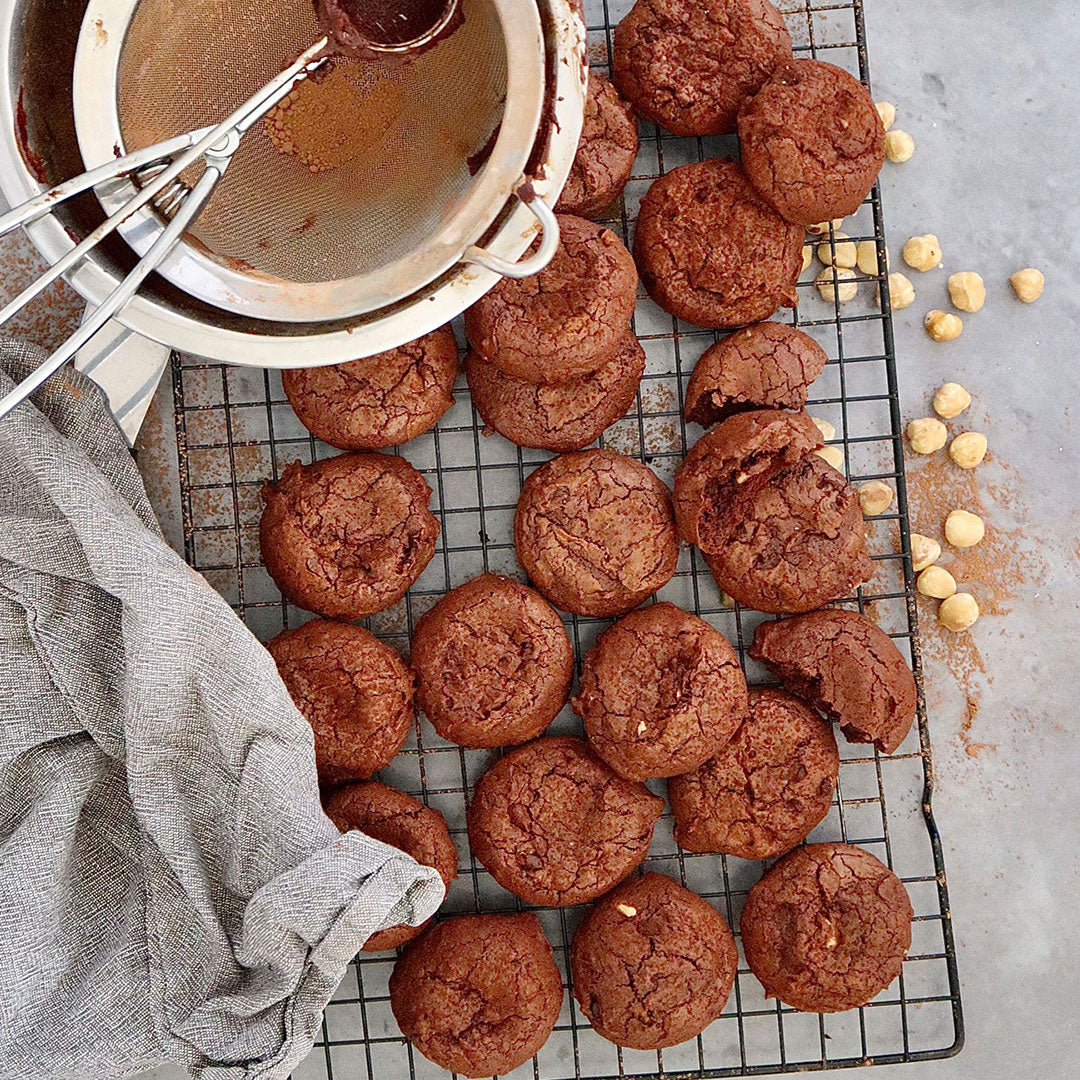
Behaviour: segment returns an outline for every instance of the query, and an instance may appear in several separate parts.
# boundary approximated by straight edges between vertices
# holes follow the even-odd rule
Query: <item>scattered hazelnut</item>
[[[813,249],[811,245],[805,244],[802,249],[802,266],[800,272],[800,274],[804,273],[810,267],[813,257]]]
[[[830,441],[836,437],[836,429],[830,422],[821,418],[813,417],[811,419],[821,434],[823,440]]]
[[[954,546],[964,548],[975,546],[985,537],[985,525],[979,516],[964,510],[958,509],[950,512],[946,519],[944,528],[946,539]]]
[[[639,736],[644,734],[646,732],[647,728],[646,722],[643,720],[638,723],[637,729],[637,733]]]
[[[987,451],[987,439],[985,435],[975,432],[963,432],[954,438],[949,447],[949,455],[958,466],[964,469],[975,469],[983,460]]]
[[[833,445],[828,445],[814,452],[840,473],[844,473],[844,455],[842,450],[839,446]]]
[[[960,632],[968,629],[975,623],[979,616],[979,607],[974,597],[969,593],[964,592],[955,594],[943,600],[939,610],[939,620],[948,629],[955,632]]]
[[[912,532],[910,536],[910,541],[913,569],[917,574],[936,562],[942,553],[941,545],[934,539]]]
[[[932,454],[944,447],[949,436],[945,426],[940,420],[930,417],[926,417],[910,421],[906,430],[911,448],[917,453],[927,455]]]
[[[965,388],[958,383],[950,382],[941,386],[935,394],[933,401],[933,408],[938,415],[946,419],[954,418],[967,409],[971,402],[971,396]]]
[[[1010,282],[1018,298],[1025,303],[1032,303],[1041,296],[1044,286],[1044,275],[1039,271],[1033,268],[1025,268],[1011,275]]]
[[[883,101],[875,104],[875,107],[881,120],[884,129],[888,131],[892,126],[895,121],[896,114],[896,110],[893,104]]]
[[[928,335],[936,342],[946,342],[954,340],[961,335],[963,324],[959,316],[934,309],[927,313],[924,319],[924,326]]]
[[[848,239],[848,234],[838,231],[834,235],[834,243],[824,242],[818,246],[817,253],[819,260],[826,266],[835,265],[839,267],[855,268],[857,260],[857,246]]]
[[[923,570],[919,575],[917,582],[917,588],[920,593],[925,596],[938,599],[945,599],[953,595],[957,589],[956,581],[951,573],[940,566],[932,565]]]
[[[986,295],[985,285],[980,275],[974,272],[967,271],[952,274],[948,280],[948,288],[953,305],[963,312],[977,312],[984,306]]]
[[[811,235],[818,236],[827,235],[831,226],[834,230],[839,228],[843,224],[844,218],[839,218],[833,220],[815,224],[806,227],[806,232]]]
[[[914,269],[924,272],[932,270],[941,264],[942,254],[938,239],[933,233],[909,238],[902,250],[902,255],[906,263]]]
[[[895,163],[905,163],[913,156],[915,148],[914,140],[910,134],[898,129],[887,131],[885,138],[885,155],[888,160]]]
[[[857,292],[854,270],[840,266],[827,266],[818,276],[815,280],[820,294],[824,300],[831,303],[837,301],[841,304],[847,303],[855,297]]]
[[[869,276],[877,276],[878,270],[877,243],[873,240],[864,240],[858,244],[856,254],[856,265],[863,273]],[[886,250],[886,265],[888,269],[890,261],[888,253]]]
[[[862,484],[858,490],[859,503],[865,517],[874,517],[883,513],[891,506],[894,496],[894,491],[889,485],[879,480],[873,480]]]
[[[637,909],[628,904],[622,903],[616,903],[616,908],[620,913],[627,917],[634,917],[637,913]]]
[[[888,274],[890,310],[901,310],[909,306],[914,302],[915,294],[911,281],[901,273],[896,272]],[[877,291],[877,303],[881,302],[880,286]]]

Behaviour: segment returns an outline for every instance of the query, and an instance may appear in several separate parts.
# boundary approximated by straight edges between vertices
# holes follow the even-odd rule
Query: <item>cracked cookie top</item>
[[[535,384],[505,373],[474,350],[466,357],[466,372],[473,403],[485,423],[519,446],[559,452],[581,449],[595,441],[607,427],[625,415],[634,400],[646,362],[645,352],[634,333],[628,331],[613,356],[592,373],[570,382]]]
[[[740,115],[738,123],[743,166],[752,184],[787,220],[806,226],[854,214],[872,188],[884,161],[885,132],[869,91],[853,76],[837,66],[805,57],[782,63]]]
[[[264,508],[260,523],[260,543],[264,564],[281,591],[298,606],[332,618],[355,619],[384,610],[398,601],[424,570],[433,555],[440,525],[429,509],[430,489],[421,474],[401,457],[375,453],[351,453],[304,465],[297,462],[286,467],[278,483],[267,483],[262,490]]]
[[[324,808],[327,815],[342,833],[356,829],[370,837],[403,851],[422,864],[437,869],[445,885],[449,885],[457,876],[457,852],[441,813],[403,792],[375,781],[347,785],[338,789],[327,799]],[[404,923],[375,932],[363,945],[363,951],[382,951],[392,949],[417,936],[430,923],[430,919],[417,928]]]
[[[673,578],[678,558],[678,544],[670,495],[662,481],[644,464],[605,448],[560,455],[532,473],[526,480],[517,507],[514,526],[516,553],[534,585],[558,607],[581,615],[610,616],[623,614],[637,606]]]
[[[631,255],[612,230],[572,215],[559,214],[560,240],[556,255],[542,272],[523,279],[504,278],[466,312],[466,332],[471,345],[503,371],[532,383],[565,382],[593,372],[614,354],[628,331],[636,300],[637,274]]]
[[[632,612],[602,634],[585,658],[579,691],[571,705],[582,716],[591,748],[619,774],[633,780],[674,776],[695,768],[723,747],[747,712],[746,683],[735,653],[725,636],[700,619],[665,601]]]
[[[411,659],[418,678],[418,701],[441,737],[468,747],[490,748],[524,742],[542,733],[566,703],[574,668],[573,649],[558,613],[534,590],[502,576],[487,573],[452,590],[418,621],[413,635]]]
[[[682,848],[695,852],[722,852],[753,861],[783,854],[801,841],[823,820],[831,805],[839,768],[839,754],[831,726],[799,699],[777,690],[750,690],[749,712],[728,743],[696,770],[670,779],[668,793],[675,819],[675,839]]]
[[[628,182],[639,147],[637,124],[632,109],[603,74],[590,69],[582,132],[574,161],[556,208],[560,212],[593,218],[612,208]]]
[[[779,62],[792,56],[792,42],[781,13],[767,0],[639,0],[616,28],[614,38],[613,77],[617,88],[629,99],[639,114],[677,135],[714,135],[734,132],[739,111],[762,85]]]
[[[671,314],[699,326],[712,328],[741,326],[770,317],[781,306],[794,307],[798,300],[796,281],[802,262],[803,229],[785,220],[753,188],[737,162],[716,158],[678,167],[654,182],[641,203],[634,241],[634,254],[643,284],[653,299]]]
[[[389,763],[404,743],[413,723],[414,677],[396,651],[359,626],[315,618],[297,629],[285,630],[266,645],[295,704],[313,728],[316,762],[320,780],[329,783],[368,778]]]
[[[823,843],[797,849],[783,858],[749,892],[741,915],[740,928],[747,963],[768,994],[804,1012],[837,1012],[861,1006],[881,992],[898,976],[911,942],[912,905],[902,881],[870,852],[844,843]]]
[[[763,322],[735,332],[711,347],[697,361],[687,387],[685,399],[685,419],[706,428],[737,413],[756,408],[801,410],[807,401],[809,385],[821,374],[827,361],[825,350],[807,334],[785,323]]]
[[[591,752],[581,738],[547,737],[514,750],[494,764],[478,781],[468,811],[468,831],[472,852],[502,887],[529,903],[560,908],[596,898],[632,872],[646,857],[655,824],[663,809],[663,801],[640,784],[621,778]]]
[[[598,902],[575,933],[570,951],[574,995],[596,1032],[620,1046],[649,1050],[671,1046],[694,1037],[720,1016],[732,987],[738,963],[734,935],[721,915],[703,899],[664,875],[652,873],[624,882]]]
[[[913,673],[890,637],[861,614],[850,610],[833,609],[811,613],[795,619],[763,623],[757,628],[750,654],[778,677],[788,689],[809,701],[838,723],[849,742],[874,743],[883,753],[892,753],[901,745],[911,728],[917,709],[917,692]]]
[[[720,587],[745,607],[768,613],[803,613],[843,597],[872,576],[873,564],[865,550],[865,528],[857,494],[843,476],[818,456],[813,453],[794,466],[774,476],[764,487],[737,495],[728,511],[730,523],[716,547],[704,557]]]
[[[341,364],[282,371],[283,390],[302,424],[320,440],[342,450],[374,450],[402,444],[431,429],[453,404],[452,390],[458,373],[458,348],[452,331],[444,327],[396,349],[373,356]]]
[[[533,914],[487,915],[458,916],[436,924],[408,946],[396,963],[389,981],[390,1006],[402,1032],[425,1057],[443,1068],[467,1077],[488,1077],[509,1072],[532,1057],[546,1042],[559,1016],[563,997],[561,978],[538,919]]]

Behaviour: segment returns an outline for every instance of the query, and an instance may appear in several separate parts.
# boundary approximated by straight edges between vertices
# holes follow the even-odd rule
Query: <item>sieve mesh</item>
[[[191,230],[189,238],[229,265],[302,284],[349,278],[376,270],[420,248],[453,213],[473,181],[467,160],[482,149],[502,118],[506,89],[506,49],[498,14],[486,0],[463,0],[464,26],[434,48],[404,64],[388,61],[338,64],[324,80],[302,84],[266,123],[258,123],[245,137],[216,193]],[[321,36],[310,0],[141,0],[124,42],[118,79],[118,104],[125,151],[135,150],[220,120]]]

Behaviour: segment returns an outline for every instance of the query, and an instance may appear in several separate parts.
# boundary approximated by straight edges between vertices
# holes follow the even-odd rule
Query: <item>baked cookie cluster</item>
[[[861,1006],[895,979],[911,942],[912,909],[902,882],[870,853],[840,842],[803,845],[835,806],[840,760],[837,736],[892,754],[909,740],[918,700],[912,671],[890,638],[859,612],[830,607],[872,576],[863,518],[888,509],[893,491],[849,485],[828,426],[803,410],[829,357],[807,332],[767,319],[796,302],[806,230],[834,235],[827,254],[837,272],[875,255],[835,243],[835,225],[865,199],[885,155],[883,119],[860,83],[828,63],[795,59],[782,16],[768,0],[638,0],[615,32],[612,81],[591,75],[578,154],[557,208],[561,240],[550,266],[531,279],[501,281],[466,313],[464,375],[488,434],[555,455],[524,476],[512,533],[523,580],[485,572],[439,598],[414,625],[409,661],[352,622],[398,603],[432,559],[440,531],[424,476],[389,450],[428,431],[451,406],[459,370],[457,338],[447,327],[375,358],[283,375],[284,389],[301,423],[342,455],[288,468],[263,490],[263,560],[286,598],[319,617],[272,640],[268,647],[297,706],[311,724],[326,810],[336,825],[402,849],[452,883],[462,856],[515,900],[540,909],[588,905],[569,948],[569,988],[595,1032],[622,1047],[656,1050],[696,1037],[724,1011],[738,966],[738,946],[725,918],[707,901],[664,874],[640,872],[668,802],[677,844],[687,851],[777,862],[750,891],[739,924],[746,962],[769,994],[797,1009],[826,1012]],[[390,1006],[403,1034],[435,1064],[469,1077],[510,1073],[537,1052],[557,1025],[565,983],[535,914],[478,914],[379,928],[364,949],[402,948],[389,983]],[[671,314],[705,328],[734,328],[700,357],[684,393],[685,421],[704,430],[676,474],[673,492],[643,461],[592,444],[631,407],[647,362],[632,325],[639,277],[649,295]],[[417,706],[443,741],[492,754],[470,778],[464,826],[454,838],[437,809],[375,780],[413,732]],[[723,592],[748,609],[791,617],[759,623],[748,654],[782,685],[749,689],[737,654],[723,633],[671,601],[651,601],[676,575],[681,542],[696,547]],[[618,210],[638,152],[638,116],[679,135],[739,134],[743,163],[716,158],[670,170],[641,199],[632,253],[600,219]],[[608,620],[583,648],[576,688],[574,640],[597,620]],[[571,711],[581,719],[581,736],[565,734]]]

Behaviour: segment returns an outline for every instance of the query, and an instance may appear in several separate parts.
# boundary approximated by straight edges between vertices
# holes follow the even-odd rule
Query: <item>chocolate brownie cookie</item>
[[[732,987],[737,966],[737,952],[733,934],[722,916],[703,899],[664,875],[652,873],[626,881],[598,901],[575,933],[570,951],[574,996],[596,1032],[620,1046],[649,1050],[672,1046],[696,1036],[721,1015]]]
[[[418,701],[441,737],[468,747],[489,748],[524,742],[542,733],[566,703],[574,669],[573,649],[559,615],[537,592],[505,577],[487,573],[452,590],[421,618],[414,631],[411,660],[418,677]]]
[[[621,97],[606,77],[596,70],[590,70],[583,126],[575,158],[556,208],[559,212],[579,215],[586,218],[598,217],[611,208],[621,195],[629,179],[639,148],[637,125],[632,108]]]
[[[675,818],[675,837],[680,846],[692,852],[722,852],[746,859],[766,859],[786,852],[802,841],[829,811],[838,776],[839,754],[831,726],[800,700],[779,690],[750,690],[749,713],[728,743],[695,771],[670,779],[667,790]]]
[[[558,250],[551,263],[538,274],[520,280],[505,278],[466,312],[466,332],[471,345],[503,371],[533,383],[564,382],[593,372],[610,359],[625,339],[635,307],[637,279],[633,258],[612,230],[565,213],[558,216],[561,234]]]
[[[757,490],[778,473],[802,460],[805,456],[823,445],[820,432],[806,412],[792,413],[775,410],[757,410],[737,414],[725,420],[701,438],[691,449],[675,477],[674,504],[680,536],[707,554],[715,552],[724,544],[732,528],[731,507],[736,498],[745,490]]]
[[[389,608],[401,598],[431,561],[440,524],[429,510],[430,488],[417,470],[400,457],[383,454],[345,454],[304,466],[297,462],[286,467],[278,483],[266,483],[262,492],[264,508],[260,524],[260,545],[265,566],[284,595],[300,607],[331,617],[355,619]]]
[[[608,426],[626,414],[634,399],[645,365],[645,353],[635,335],[628,331],[616,353],[595,372],[566,383],[533,384],[505,373],[474,350],[466,358],[466,372],[474,405],[485,423],[519,446],[561,452],[584,448],[596,440]]]
[[[763,488],[738,495],[730,507],[730,526],[720,547],[704,558],[721,588],[743,606],[770,613],[801,613],[843,597],[872,576],[873,564],[865,550],[865,528],[857,494],[842,475],[813,453],[793,467],[775,476]]]
[[[648,467],[613,450],[595,449],[559,456],[531,474],[524,484],[515,515],[514,532],[517,557],[537,588],[558,607],[581,615],[616,616],[631,610],[671,580],[678,558],[678,543],[669,490]]]
[[[750,891],[741,915],[740,928],[747,964],[768,993],[796,1009],[811,1012],[838,1012],[863,1005],[885,989],[899,974],[911,941],[912,907],[906,889],[898,877],[869,852],[845,843],[822,843],[798,849],[785,856]]]
[[[827,355],[820,345],[805,333],[789,325],[775,322],[762,322],[734,333],[709,348],[697,361],[687,387],[685,398],[685,419],[706,428],[736,413],[757,408],[800,410],[805,405],[810,384],[820,375],[827,361]]]
[[[601,635],[585,658],[579,691],[571,705],[583,719],[591,748],[620,775],[633,780],[673,776],[697,767],[721,748],[744,718],[748,706],[746,685],[737,657],[724,635],[702,620],[665,601],[630,613]]]
[[[738,125],[744,170],[756,189],[788,220],[805,226],[854,214],[870,191],[883,164],[885,132],[869,91],[854,77],[839,67],[806,57],[783,62],[739,116]]]
[[[318,619],[280,634],[266,645],[294,702],[313,728],[316,762],[320,780],[329,784],[354,779],[366,779],[391,762],[408,735],[413,723],[414,677],[396,651],[359,626]]]
[[[336,365],[283,371],[282,376],[283,389],[299,419],[309,431],[324,442],[343,450],[372,450],[403,444],[432,428],[453,403],[452,391],[458,370],[458,349],[453,333],[447,328],[442,328],[398,348],[367,358]]]
[[[614,38],[613,75],[616,86],[631,101],[639,114],[677,135],[712,135],[734,132],[739,111],[760,87],[778,64],[792,55],[792,41],[780,12],[767,0],[639,0],[616,28]]]
[[[325,812],[342,833],[355,829],[372,838],[404,851],[423,865],[437,869],[446,887],[457,877],[457,852],[442,815],[409,795],[375,781],[346,785],[334,792],[325,803]],[[430,919],[417,927],[401,924],[376,932],[363,945],[363,951],[380,951],[392,949],[415,937],[430,923]]]
[[[656,821],[663,810],[663,801],[641,785],[621,778],[590,752],[584,741],[571,737],[548,737],[515,749],[493,765],[478,781],[468,811],[468,831],[472,852],[500,885],[530,904],[560,907],[593,900],[631,873],[646,857]]]
[[[768,318],[781,306],[792,307],[797,304],[796,280],[802,264],[803,229],[786,221],[755,192],[738,164],[720,158],[678,167],[655,182],[642,201],[635,236],[634,253],[644,286],[656,302],[674,316],[703,327],[734,327]]]
[[[858,743],[872,742],[884,753],[893,753],[906,738],[916,714],[917,692],[912,671],[889,636],[863,616],[854,611],[835,609],[815,612],[794,619],[763,623],[756,630],[751,655],[779,678],[788,689],[806,699],[839,724],[847,740]]]
[[[533,914],[487,915],[453,917],[434,926],[409,945],[397,961],[389,980],[390,1006],[402,1032],[423,1055],[442,1068],[466,1077],[485,1077],[508,1073],[532,1057],[545,1044],[559,1017],[563,996],[562,981],[538,919]]]

